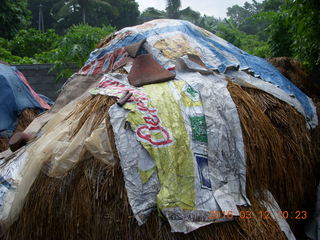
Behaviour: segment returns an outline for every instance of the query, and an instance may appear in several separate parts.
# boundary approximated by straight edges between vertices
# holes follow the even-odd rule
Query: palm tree
[[[181,6],[181,4],[180,0],[167,0],[167,5],[166,9],[168,18],[178,19],[179,17],[179,10]]]
[[[69,11],[74,12],[76,8],[80,8],[81,13],[82,17],[82,23],[86,24],[86,20],[87,12],[93,7],[107,8],[109,9],[111,8],[111,4],[105,0],[61,0],[56,4],[56,8],[58,8],[59,9],[58,14],[59,17],[65,16],[69,14],[71,12]]]

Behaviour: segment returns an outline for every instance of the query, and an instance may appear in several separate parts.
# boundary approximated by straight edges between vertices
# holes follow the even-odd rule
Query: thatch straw
[[[255,89],[244,89],[234,83],[230,82],[228,86],[231,95],[237,106],[242,127],[247,157],[247,191],[250,199],[254,199],[254,194],[259,193],[259,199],[264,199],[263,192],[258,191],[264,189],[269,189],[273,194],[282,209],[291,212],[306,210],[311,214],[315,199],[314,195],[317,182],[316,172],[317,162],[315,153],[319,146],[314,145],[311,140],[310,132],[307,128],[305,119],[294,108],[266,93]],[[293,229],[297,224],[302,227],[301,220],[289,220]],[[294,229],[297,234],[301,229]]]
[[[276,57],[278,58],[274,58],[268,59],[269,62],[278,69],[281,73],[298,87],[305,93],[309,96],[314,98],[315,96],[319,97],[320,89],[320,88],[319,84],[315,84],[312,80],[311,78],[311,74],[305,69],[301,63],[294,59],[289,57]]]
[[[320,85],[313,80],[314,76],[304,68],[300,62],[291,58],[287,57],[279,57],[270,59],[269,58],[269,62],[275,66],[278,70],[292,82],[297,86],[310,97],[311,97],[317,108],[318,119],[320,119]],[[320,148],[316,146],[320,146],[320,125],[315,129],[311,129],[311,137],[314,147],[315,145],[316,156],[320,156]],[[317,176],[320,176],[320,172],[318,172]],[[317,169],[320,169],[319,163]]]
[[[20,132],[24,130],[37,116],[39,114],[39,110],[37,109],[24,109],[19,116],[18,120],[18,124],[16,128],[15,132]],[[9,146],[8,144],[9,140],[9,138],[5,137],[0,137],[0,152],[7,150]]]
[[[80,119],[79,122],[73,131],[73,135],[70,137],[74,137],[79,131],[88,118],[93,114],[97,114],[94,120],[92,125],[91,132],[99,126],[102,121],[106,118],[108,109],[116,102],[116,98],[112,97],[106,97],[102,95],[97,95],[95,96],[90,96],[82,100],[82,101],[78,103],[76,108],[67,116],[67,118]]]

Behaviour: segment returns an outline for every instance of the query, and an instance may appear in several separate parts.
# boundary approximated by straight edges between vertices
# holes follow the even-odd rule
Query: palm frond
[[[78,0],[72,0],[67,2],[62,1],[64,2],[64,6],[63,4],[59,9],[57,13],[57,17],[60,18],[67,15],[73,10],[72,7],[74,5],[76,5],[77,1]]]

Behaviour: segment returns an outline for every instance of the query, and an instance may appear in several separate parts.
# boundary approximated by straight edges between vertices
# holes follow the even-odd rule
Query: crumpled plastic
[[[223,211],[232,211],[233,215],[237,215],[238,211],[235,205],[245,205],[249,204],[246,194],[245,185],[246,187],[246,170],[244,146],[241,127],[236,107],[226,87],[227,83],[225,80],[217,75],[204,76],[198,73],[177,72],[177,79],[182,79],[199,92],[203,105],[207,128],[208,140],[208,165],[211,170],[209,173],[213,183],[212,189],[216,200]]]
[[[216,70],[222,73],[229,69],[234,69],[245,70],[252,73],[254,77],[260,78],[263,81],[268,82],[278,87],[288,94],[294,96],[300,103],[302,107],[309,125],[313,128],[317,126],[318,122],[317,115],[312,100],[306,95],[290,81],[281,74],[278,70],[265,60],[247,53],[215,35],[186,21],[169,19],[158,19],[136,26],[125,28],[115,33],[113,37],[104,47],[94,50],[91,54],[85,66],[90,67],[90,73],[95,71],[101,69],[100,60],[109,55],[121,51],[125,47],[140,41],[146,38],[146,42],[143,47],[150,54],[163,66],[168,69],[174,68],[176,59],[187,54],[194,54],[198,55],[210,70]],[[121,62],[123,58],[120,54],[117,59]]]
[[[3,226],[9,226],[17,217],[23,205],[25,198],[44,163],[46,162],[45,169],[49,176],[58,177],[64,176],[78,161],[84,160],[92,156],[111,166],[115,163],[113,153],[108,136],[105,122],[102,122],[95,130],[91,132],[91,128],[95,114],[91,115],[84,124],[76,135],[72,137],[74,127],[78,124],[79,119],[66,118],[73,110],[78,101],[73,101],[52,116],[51,120],[44,126],[38,134],[39,138],[34,142],[29,144],[13,154],[10,160],[0,168],[0,221]],[[37,132],[37,127],[43,124],[44,119],[40,120],[30,131]]]
[[[132,96],[122,108],[115,106],[111,107],[109,112],[115,136],[115,141],[120,157],[130,204],[136,218],[140,224],[144,223],[152,210],[157,206],[167,218],[171,226],[172,231],[188,233],[200,227],[214,222],[229,221],[233,219],[223,218],[213,220],[209,218],[211,211],[222,211],[226,213],[231,211],[234,216],[238,215],[237,205],[249,205],[245,192],[245,169],[244,148],[240,123],[235,105],[226,87],[228,83],[223,79],[212,76],[205,77],[196,72],[190,75],[180,74],[181,80],[177,80],[163,83],[147,85],[141,88],[136,88],[129,85],[124,75],[105,75],[96,89],[89,91],[93,94],[102,94],[120,97],[127,91],[132,92]],[[206,87],[209,81],[210,88]]]
[[[73,137],[75,125],[76,127],[79,121],[79,118],[75,119],[72,117],[67,117],[73,110],[77,102],[71,102],[52,117],[50,121],[42,128],[42,136],[37,140],[43,144],[33,153],[34,158],[38,158],[47,164],[46,170],[48,175],[57,177],[65,175],[78,161],[86,159],[92,155],[97,156],[99,160],[103,157],[108,157],[102,160],[109,164],[114,163],[113,153],[107,134],[101,134],[106,123],[102,123],[95,131],[91,132],[92,125],[95,118],[95,114],[91,114],[77,133]],[[96,144],[95,147],[91,145]]]
[[[288,240],[294,240],[296,239],[291,229],[289,224],[287,222],[281,215],[281,209],[276,201],[273,196],[271,192],[267,191],[266,190],[267,201],[263,203],[271,217],[277,222],[281,230],[286,236]]]
[[[140,225],[146,222],[147,218],[156,207],[156,197],[160,189],[160,186],[157,174],[155,170],[155,165],[154,161],[149,154],[137,140],[133,131],[126,124],[126,120],[128,111],[114,104],[109,110],[110,119],[115,137],[116,146],[118,151],[125,182],[125,185],[127,192],[130,205],[135,217]]]
[[[105,121],[103,121],[99,126],[98,128],[93,131],[89,137],[85,140],[84,144],[86,149],[90,152],[93,157],[109,165],[113,165],[115,160],[113,154],[112,149],[108,135]]]

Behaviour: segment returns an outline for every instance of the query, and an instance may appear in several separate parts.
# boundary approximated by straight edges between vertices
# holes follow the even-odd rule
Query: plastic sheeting
[[[104,65],[108,66],[110,65],[108,56],[112,53],[118,53],[113,58],[117,61],[124,62],[126,57],[120,50],[129,45],[140,41],[146,38],[146,42],[143,47],[156,58],[161,64],[167,68],[173,68],[176,59],[188,53],[197,55],[201,58],[208,68],[224,72],[229,68],[239,67],[242,70],[247,70],[253,73],[255,77],[260,77],[263,81],[268,82],[281,89],[289,95],[295,97],[301,104],[304,113],[311,127],[315,127],[318,122],[314,106],[311,100],[306,95],[265,60],[247,53],[211,33],[188,22],[180,20],[172,20],[162,19],[149,22],[137,26],[125,28],[115,33],[115,37],[104,47],[96,50],[92,52],[86,64],[80,72],[86,74],[104,72]]]
[[[290,227],[286,220],[280,213],[281,213],[281,209],[274,198],[271,192],[267,191],[266,190],[267,202],[264,203],[264,205],[267,209],[268,213],[270,213],[270,215],[278,224],[281,230],[286,236],[288,240],[294,240],[296,239]]]
[[[159,181],[155,169],[155,163],[149,154],[136,139],[134,132],[126,126],[126,122],[128,111],[114,104],[109,110],[110,119],[115,136],[116,145],[121,161],[120,161],[123,173],[127,192],[130,205],[135,217],[140,225],[146,222],[147,219],[150,214],[156,207],[156,197],[160,189]],[[144,182],[140,174],[145,172],[144,176],[149,181]]]
[[[103,135],[101,132],[106,127],[102,124],[91,133],[92,124],[95,117],[94,113],[90,116],[76,134],[74,136],[74,130],[80,119],[74,119],[71,117],[67,117],[73,110],[77,102],[73,101],[63,108],[51,118],[51,119],[43,128],[41,132],[41,136],[36,142],[40,144],[37,148],[32,145],[33,151],[33,159],[41,159],[41,161],[47,163],[47,171],[48,175],[57,177],[65,175],[78,161],[86,159],[92,155],[100,159],[104,157],[103,161],[112,164],[114,159],[110,143],[106,131]]]
[[[109,111],[115,136],[116,144],[120,157],[130,204],[137,220],[140,224],[144,223],[152,210],[157,206],[167,218],[173,231],[187,233],[213,222],[233,220],[227,217],[211,220],[209,211],[221,211],[221,215],[230,213],[234,216],[238,215],[237,205],[249,205],[245,191],[245,169],[244,149],[240,124],[236,108],[226,87],[227,81],[211,76],[204,77],[197,73],[179,75],[180,80],[148,85],[138,89],[129,85],[125,75],[108,74],[103,77],[97,88],[89,91],[93,94],[102,94],[120,97],[127,91],[132,92],[132,96],[124,106],[126,110],[114,105]],[[216,107],[211,107],[214,101]]]
[[[216,184],[213,189],[216,198],[221,208],[225,211],[232,210],[235,216],[238,213],[236,205],[244,205],[248,203],[246,196],[246,168],[244,147],[241,126],[236,106],[233,101],[227,89],[227,82],[221,77],[214,75],[204,76],[198,73],[177,72],[177,78],[185,81],[193,88],[200,93],[200,96],[203,103],[208,137],[208,158],[209,168],[214,170],[210,173],[210,178],[215,180]]]
[[[16,70],[16,68],[5,65],[0,63],[0,124],[0,134],[4,135],[11,136],[14,131],[16,127],[18,114],[22,111],[27,108],[50,109],[50,106],[34,92],[28,84],[26,80],[21,73]]]
[[[16,158],[6,163],[6,164],[1,167],[0,174],[1,183],[0,186],[0,221],[3,226],[9,226],[16,218],[22,207],[23,201],[39,171],[41,166],[38,161],[29,161],[29,153],[25,149],[21,149],[17,154]]]
[[[53,116],[41,131],[41,136],[33,143],[25,147],[14,153],[17,156],[11,156],[12,159],[3,165],[0,169],[0,223],[8,226],[16,219],[23,205],[24,200],[40,170],[45,162],[48,164],[46,170],[50,176],[59,177],[64,175],[79,161],[92,156],[107,164],[114,165],[114,157],[106,129],[105,122],[102,122],[94,131],[90,131],[94,117],[93,115],[86,122],[76,135],[71,137],[74,128],[78,122],[71,119],[65,119],[73,109],[76,101],[70,103]]]
[[[300,113],[305,116],[305,113],[303,108],[300,102],[295,98],[294,98],[284,91],[276,86],[270,83],[263,81],[260,79],[254,77],[249,74],[242,71],[234,71],[230,70],[226,72],[226,76],[230,77],[232,80],[241,86],[252,88],[259,89],[266,92],[283,101],[294,107]],[[312,105],[313,107],[313,103],[311,103]]]

